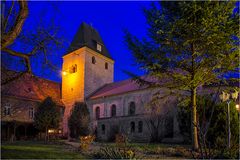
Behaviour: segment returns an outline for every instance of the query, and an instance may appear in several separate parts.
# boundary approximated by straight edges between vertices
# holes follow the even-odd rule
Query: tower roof
[[[80,27],[74,37],[69,48],[68,49],[66,54],[65,55],[69,53],[73,52],[73,51],[85,46],[99,53],[100,54],[109,58],[112,59],[102,40],[100,35],[96,29],[95,29],[91,26],[84,22],[80,25]],[[101,45],[101,51],[97,50],[97,44]]]

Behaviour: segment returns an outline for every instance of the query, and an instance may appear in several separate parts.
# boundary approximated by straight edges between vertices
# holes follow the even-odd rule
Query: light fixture
[[[65,75],[63,76],[67,75],[67,72],[66,71],[62,71],[62,75]]]

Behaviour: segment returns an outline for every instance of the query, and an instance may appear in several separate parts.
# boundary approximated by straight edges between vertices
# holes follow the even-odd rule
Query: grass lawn
[[[76,152],[68,146],[63,144],[58,143],[54,144],[44,144],[44,142],[32,141],[17,141],[19,142],[9,143],[2,143],[1,148],[1,159],[86,159],[86,157],[85,157],[78,152]]]

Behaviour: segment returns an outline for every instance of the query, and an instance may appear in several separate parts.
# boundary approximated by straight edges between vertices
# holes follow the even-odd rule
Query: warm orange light
[[[67,75],[67,73],[68,72],[64,71],[63,70],[62,75],[66,76],[64,75]]]

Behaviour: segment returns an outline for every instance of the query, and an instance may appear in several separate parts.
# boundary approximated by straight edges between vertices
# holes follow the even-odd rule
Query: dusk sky
[[[64,38],[66,46],[69,46],[71,42],[81,23],[85,22],[93,26],[100,34],[104,42],[112,57],[115,61],[114,81],[124,80],[130,77],[121,71],[126,70],[140,75],[143,74],[137,67],[134,63],[134,59],[124,43],[124,35],[123,30],[125,29],[129,30],[132,34],[137,36],[141,38],[142,37],[146,36],[146,31],[147,27],[146,20],[143,13],[143,7],[149,7],[151,2],[68,2],[64,2],[29,2],[29,16],[26,21],[23,29],[26,31],[29,27],[32,28],[36,27],[36,24],[43,18],[42,22],[46,24],[51,20],[54,19],[56,25],[59,25],[61,29],[59,33]],[[56,72],[51,72],[45,67],[44,75],[39,67],[33,67],[33,73],[39,76],[56,81],[61,81],[61,75]],[[63,49],[58,51],[57,55],[51,58],[54,64],[61,68],[62,62],[62,56],[67,50]]]

